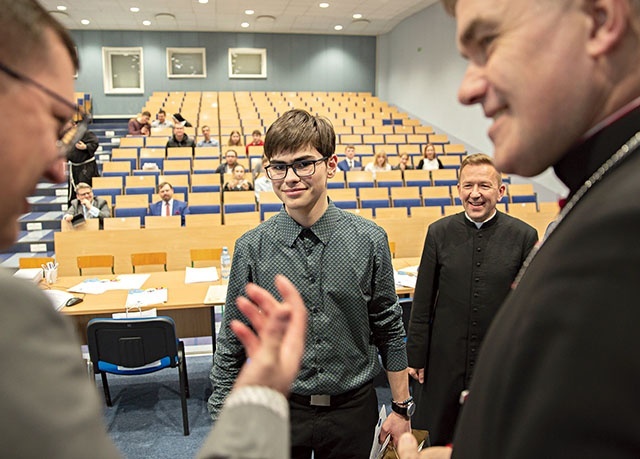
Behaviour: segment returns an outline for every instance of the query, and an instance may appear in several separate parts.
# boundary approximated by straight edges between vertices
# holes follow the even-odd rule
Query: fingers
[[[418,380],[420,384],[424,384],[424,368],[422,368],[418,370]]]
[[[400,438],[398,443],[397,448],[398,455],[400,459],[418,459],[418,445],[417,441],[414,436],[410,433],[404,433]]]

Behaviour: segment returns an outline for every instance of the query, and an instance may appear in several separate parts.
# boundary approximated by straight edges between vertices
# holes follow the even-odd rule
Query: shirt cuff
[[[224,409],[232,408],[237,406],[248,405],[258,405],[270,409],[285,420],[289,419],[289,407],[287,399],[279,392],[273,389],[263,386],[245,386],[231,391],[224,404]]]
[[[98,217],[100,213],[100,211],[97,207],[93,206],[91,206],[88,212],[93,217]]]

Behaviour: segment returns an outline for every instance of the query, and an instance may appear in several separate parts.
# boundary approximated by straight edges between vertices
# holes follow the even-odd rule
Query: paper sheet
[[[227,289],[227,285],[211,285],[208,289],[204,300],[204,304],[224,304],[226,301]]]
[[[394,272],[394,277],[395,285],[403,287],[415,288],[417,280],[417,277],[411,275],[401,274],[398,272]]]
[[[113,313],[111,318],[119,319],[134,318],[157,317],[157,309],[153,308],[146,311],[140,311],[136,308],[127,312],[121,313]]]
[[[168,299],[168,292],[166,288],[151,288],[146,290],[136,289],[129,290],[126,301],[125,307],[131,308],[132,307],[141,307],[149,305],[166,303]]]
[[[379,414],[379,418],[377,423],[373,440],[370,454],[369,459],[380,459],[384,456],[385,450],[391,438],[390,434],[381,445],[378,441],[382,425],[387,418],[386,409],[385,405],[382,405]]]
[[[127,274],[118,276],[114,279],[101,279],[95,278],[87,279],[80,283],[68,289],[68,291],[78,293],[97,294],[101,294],[109,290],[123,290],[140,289],[150,276],[150,274]]]
[[[48,297],[55,309],[58,310],[62,309],[66,303],[70,298],[75,296],[65,291],[49,289],[45,289],[47,290],[42,290],[44,294]]]
[[[186,267],[185,274],[185,284],[204,282],[213,282],[219,280],[219,279],[216,267],[196,268],[190,267]]]

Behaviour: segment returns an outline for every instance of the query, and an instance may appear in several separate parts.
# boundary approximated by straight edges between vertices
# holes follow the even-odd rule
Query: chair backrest
[[[190,249],[191,266],[195,267],[197,262],[205,262],[209,261],[214,263],[211,264],[219,265],[220,257],[222,252],[222,248],[198,248],[196,249]]]
[[[140,216],[133,216],[129,217],[115,217],[103,220],[103,230],[117,230],[136,229],[140,228]]]
[[[83,270],[91,268],[106,268],[110,269],[111,273],[114,274],[114,255],[82,255],[77,257],[77,265],[80,275],[83,275]]]
[[[23,257],[19,259],[19,269],[41,268],[43,264],[52,263],[56,260],[52,257]]]
[[[162,265],[165,271],[167,271],[167,252],[144,252],[142,253],[132,253],[131,258],[132,268],[134,273],[136,272],[136,268],[142,266],[149,266]]]
[[[204,226],[218,226],[222,224],[221,219],[221,213],[211,214],[194,214],[193,213],[185,215],[185,226],[189,227]]]
[[[90,358],[95,368],[101,371],[118,374],[140,374],[149,373],[167,367],[175,367],[178,362],[178,345],[174,321],[169,317],[160,316],[151,318],[121,319],[114,319],[100,318],[90,320],[87,326],[87,341]],[[155,362],[161,362],[154,366],[148,365]]]

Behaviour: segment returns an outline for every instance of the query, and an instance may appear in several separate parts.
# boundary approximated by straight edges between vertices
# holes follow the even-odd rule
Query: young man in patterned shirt
[[[395,404],[382,429],[381,438],[391,435],[395,443],[403,432],[409,431],[412,402],[409,396],[404,332],[393,277],[393,271],[386,233],[374,223],[337,208],[327,197],[327,180],[336,173],[335,134],[329,121],[300,110],[291,110],[280,117],[268,130],[265,141],[265,154],[269,161],[265,170],[284,206],[279,214],[239,238],[236,243],[224,316],[211,375],[213,393],[209,401],[209,409],[214,420],[246,359],[243,348],[229,328],[230,320],[242,318],[235,304],[236,298],[243,294],[246,282],[254,282],[275,295],[274,277],[279,273],[288,277],[301,293],[308,310],[308,332],[302,365],[289,399],[291,422],[292,458],[310,458],[313,451],[315,459],[338,458],[360,458],[368,456],[377,419],[377,400],[372,380],[379,371],[378,352],[386,370]]]

